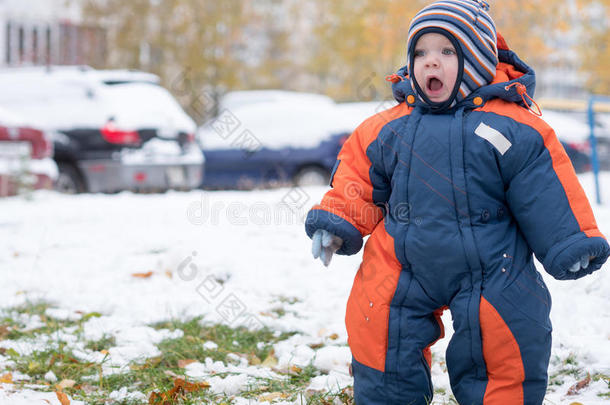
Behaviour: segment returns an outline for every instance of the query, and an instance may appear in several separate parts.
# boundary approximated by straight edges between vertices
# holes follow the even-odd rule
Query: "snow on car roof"
[[[270,103],[291,103],[300,102],[331,105],[335,103],[330,97],[323,95],[311,93],[306,93],[278,90],[254,90],[252,91],[236,91],[230,92],[224,95],[221,101],[220,110],[228,109],[232,110],[255,104]]]
[[[74,80],[87,82],[93,85],[98,84],[120,82],[146,82],[156,84],[160,84],[160,79],[157,75],[145,72],[125,69],[119,69],[97,70],[89,66],[83,65],[61,66],[51,65],[49,66],[13,67],[0,69],[0,75],[8,75],[11,77],[17,78],[21,76],[33,79],[40,78],[47,78],[66,80]]]
[[[35,126],[47,129],[66,130],[77,128],[101,128],[112,117],[115,121],[116,125],[124,129],[159,128],[167,128],[170,133],[172,129],[193,133],[196,128],[195,123],[181,108],[168,91],[157,85],[158,77],[149,73],[124,70],[97,71],[87,67],[62,67],[47,69],[43,67],[0,69],[0,106],[7,107],[25,117]]]
[[[15,127],[26,126],[27,124],[25,119],[19,115],[5,108],[0,107],[0,126],[9,127]]]

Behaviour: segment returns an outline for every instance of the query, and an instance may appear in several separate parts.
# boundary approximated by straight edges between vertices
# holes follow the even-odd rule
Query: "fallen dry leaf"
[[[66,388],[73,388],[76,383],[76,381],[68,379],[65,379],[56,384],[56,388],[60,391]]]
[[[329,339],[333,340],[337,340],[339,336],[337,333],[334,333],[330,335],[329,338]]]
[[[253,355],[248,356],[248,361],[250,365],[259,365],[262,363],[260,359],[256,355],[252,354]]]
[[[132,273],[132,277],[139,278],[148,278],[152,276],[153,274],[153,272],[151,271],[144,273]]]
[[[277,399],[283,398],[287,398],[287,394],[286,394],[279,392],[275,392],[271,393],[265,394],[258,396],[258,400],[261,401],[268,401],[270,402]]]
[[[153,405],[167,405],[174,404],[177,398],[185,393],[189,393],[206,389],[210,387],[210,384],[206,382],[202,382],[192,383],[180,378],[176,378],[174,381],[174,387],[166,392],[152,392],[149,398],[149,404]]]
[[[206,382],[200,382],[194,383],[188,382],[182,379],[179,378],[174,381],[175,388],[177,386],[179,386],[187,392],[191,392],[198,391],[204,389],[210,388],[210,384]]]
[[[109,353],[109,351],[105,349],[104,349],[99,352],[105,355],[108,355]]]
[[[182,359],[178,361],[178,367],[180,368],[184,368],[188,365],[197,362],[197,360],[191,359]]]
[[[276,366],[278,363],[278,359],[275,357],[274,350],[271,350],[271,352],[269,354],[261,364],[262,366],[271,368]]]
[[[12,384],[13,382],[13,380],[12,373],[7,373],[1,376],[0,377],[0,383],[7,383]]]
[[[591,380],[591,378],[589,374],[587,374],[587,377],[580,381],[570,387],[567,393],[567,395],[577,395],[581,390],[585,388],[590,384]]]
[[[65,393],[56,391],[55,393],[57,397],[58,400],[60,401],[61,405],[70,405],[70,401]]]
[[[173,277],[173,273],[171,271],[167,270],[166,272],[165,270],[165,274],[168,278],[172,279]]]

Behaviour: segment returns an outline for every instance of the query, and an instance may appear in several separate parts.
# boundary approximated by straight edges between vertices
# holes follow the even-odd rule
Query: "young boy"
[[[452,312],[454,331],[445,356],[453,393],[460,404],[510,405],[543,403],[551,345],[550,295],[534,265],[532,253],[556,279],[577,279],[598,270],[607,259],[610,248],[597,226],[591,209],[568,158],[550,126],[528,110],[535,83],[535,73],[512,52],[496,31],[485,2],[469,0],[446,0],[433,3],[418,13],[410,24],[408,43],[408,64],[394,78],[393,91],[400,105],[367,119],[353,133],[340,151],[328,194],[307,214],[306,231],[313,240],[313,253],[327,265],[333,253],[351,255],[359,252],[365,236],[369,236],[347,305],[346,323],[353,360],[355,402],[359,405],[394,404],[427,405],[432,399],[430,346],[444,335],[440,315],[447,308]]]

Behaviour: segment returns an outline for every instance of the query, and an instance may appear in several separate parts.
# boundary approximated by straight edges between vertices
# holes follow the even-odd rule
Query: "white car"
[[[54,158],[59,168],[58,190],[69,192],[112,192],[124,190],[142,190],[161,191],[169,189],[191,189],[200,186],[204,157],[195,139],[196,125],[167,90],[160,86],[158,77],[148,73],[125,70],[97,70],[87,67],[57,67],[6,68],[0,71],[0,107],[7,107],[24,117],[35,126],[53,133]]]

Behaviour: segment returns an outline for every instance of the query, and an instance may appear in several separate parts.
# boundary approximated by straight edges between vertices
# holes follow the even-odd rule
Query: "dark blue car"
[[[279,149],[274,149],[263,147],[253,150],[238,148],[204,150],[206,161],[203,188],[208,189],[249,189],[257,187],[268,187],[288,185],[327,185],[340,148],[348,137],[349,133],[332,134],[316,146],[311,148],[299,147],[287,147]]]
[[[320,185],[327,185],[339,151],[349,134],[363,121],[381,108],[379,103],[349,103],[337,104],[327,96],[274,90],[234,92],[225,96],[219,107],[219,114],[201,127],[198,136],[206,159],[202,186],[209,189],[218,188],[250,189],[257,187]]]
[[[576,172],[577,173],[583,173],[591,170],[592,168],[591,160],[590,155],[582,145],[578,144],[561,141],[561,143],[569,157]]]

